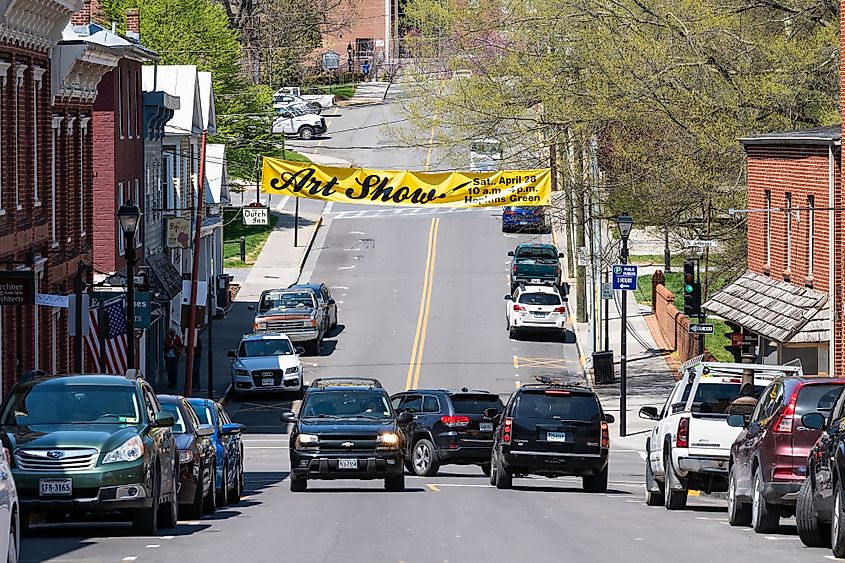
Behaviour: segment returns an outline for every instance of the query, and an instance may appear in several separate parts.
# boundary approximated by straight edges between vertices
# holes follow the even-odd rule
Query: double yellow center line
[[[423,278],[423,285],[417,324],[406,381],[406,389],[418,388],[424,347],[428,321],[433,282],[437,240],[440,218],[433,218],[430,226],[426,262]]]

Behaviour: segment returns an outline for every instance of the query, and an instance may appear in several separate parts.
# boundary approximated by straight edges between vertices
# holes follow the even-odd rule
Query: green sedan
[[[154,535],[159,526],[175,527],[177,519],[178,452],[171,429],[174,423],[173,415],[162,410],[151,387],[142,379],[131,379],[115,375],[69,375],[36,378],[17,384],[0,407],[0,427],[3,444],[12,454],[12,470],[19,496],[24,527],[32,515],[73,514],[81,518],[92,513],[116,513],[130,516],[136,532],[145,535]]]

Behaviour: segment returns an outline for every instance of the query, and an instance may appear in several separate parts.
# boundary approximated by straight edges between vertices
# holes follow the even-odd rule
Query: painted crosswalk
[[[391,218],[413,216],[423,216],[457,214],[462,214],[471,212],[491,214],[490,210],[467,208],[439,208],[403,207],[394,209],[390,208],[386,209],[348,210],[338,211],[332,211],[325,214],[334,219],[382,218]]]

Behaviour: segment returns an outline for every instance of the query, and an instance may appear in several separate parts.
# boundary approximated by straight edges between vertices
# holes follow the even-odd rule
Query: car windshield
[[[551,293],[524,293],[519,296],[518,302],[523,304],[538,305],[561,305],[561,300],[559,296]]]
[[[741,383],[717,383],[713,382],[709,383],[701,382],[698,386],[695,394],[691,411],[706,414],[725,414],[730,403],[739,396]],[[755,397],[759,397],[766,387],[755,385],[754,390]],[[683,400],[685,401],[688,396],[691,386],[689,386],[685,391]]]
[[[258,309],[262,312],[277,308],[309,308],[313,307],[313,298],[310,292],[273,292],[263,295]]]
[[[164,411],[173,415],[175,422],[171,429],[173,433],[178,434],[186,433],[186,426],[181,411],[177,404],[171,404],[163,403],[161,406]]]
[[[56,385],[42,384],[22,388],[15,391],[9,399],[3,413],[2,422],[4,426],[45,424],[138,424],[140,420],[140,411],[137,396],[133,387],[124,386],[82,385]]]
[[[340,418],[359,417],[383,419],[388,419],[393,415],[387,397],[383,393],[368,391],[339,391],[322,391],[309,396],[301,410],[303,418]]]
[[[548,247],[525,247],[518,250],[516,254],[516,258],[523,259],[531,259],[545,261],[557,261],[558,257],[555,249]]]
[[[455,412],[461,414],[482,414],[487,408],[494,408],[498,409],[500,413],[504,410],[504,406],[498,395],[492,394],[467,394],[464,393],[452,395],[451,399]]]
[[[271,339],[251,340],[245,340],[241,342],[238,353],[238,357],[259,357],[270,356],[293,355],[294,353],[290,341],[284,338],[269,338]]]
[[[586,421],[598,420],[599,414],[599,407],[596,397],[591,394],[554,390],[550,391],[521,393],[517,398],[513,417]]]

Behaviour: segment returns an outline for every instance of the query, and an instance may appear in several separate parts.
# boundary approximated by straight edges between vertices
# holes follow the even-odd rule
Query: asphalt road
[[[691,496],[688,510],[672,513],[642,503],[643,459],[637,451],[611,450],[610,488],[606,494],[587,494],[580,490],[580,479],[516,479],[514,491],[493,489],[477,467],[444,466],[441,475],[431,478],[406,477],[407,492],[386,493],[380,481],[312,482],[307,493],[290,493],[287,482],[288,460],[286,428],[278,420],[279,413],[292,405],[283,398],[260,398],[227,404],[235,419],[250,426],[245,437],[247,498],[238,506],[220,510],[213,517],[184,523],[155,537],[134,537],[123,524],[66,524],[37,527],[23,545],[24,561],[217,561],[367,562],[584,561],[821,561],[830,550],[803,548],[789,519],[777,534],[766,536],[728,526],[724,502]],[[306,377],[341,375],[375,376],[393,393],[409,387],[484,388],[506,395],[538,374],[578,377],[578,353],[572,340],[509,340],[505,325],[503,297],[507,291],[507,251],[529,235],[507,236],[500,232],[500,219],[491,211],[429,213],[334,206],[306,267],[312,280],[329,282],[339,303],[340,329],[326,343],[321,357],[306,358]],[[385,150],[378,165],[400,167],[405,155]],[[384,119],[391,115],[390,106],[356,109],[366,122],[369,110]],[[359,165],[365,159],[351,154]]]

